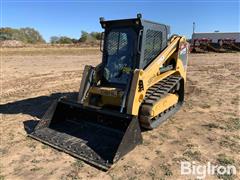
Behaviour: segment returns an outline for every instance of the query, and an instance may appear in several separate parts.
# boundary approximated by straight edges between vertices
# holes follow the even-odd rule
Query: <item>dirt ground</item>
[[[101,59],[101,54],[95,49],[60,49],[56,50],[36,49],[23,49],[5,49],[1,51],[2,86],[0,111],[1,115],[0,133],[1,141],[0,147],[1,159],[0,180],[7,179],[90,179],[178,179],[195,179],[195,176],[184,176],[180,174],[180,161],[193,161],[197,164],[206,165],[208,161],[216,165],[222,165],[231,164],[237,167],[237,176],[208,176],[207,179],[240,179],[240,121],[239,117],[240,57],[240,53],[226,54],[189,54],[188,77],[184,107],[175,115],[156,129],[152,131],[143,132],[143,143],[123,158],[108,172],[104,172],[93,167],[62,152],[56,150],[28,137],[24,128],[24,122],[28,120],[39,120],[53,100],[63,95],[74,96],[78,90],[84,65],[89,64],[96,65]]]

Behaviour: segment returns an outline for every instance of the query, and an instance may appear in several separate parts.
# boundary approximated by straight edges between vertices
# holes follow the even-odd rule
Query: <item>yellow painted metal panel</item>
[[[151,116],[154,117],[158,115],[160,113],[172,106],[178,102],[178,96],[175,94],[170,94],[168,95],[160,100],[160,101],[155,104],[152,109],[152,113]]]

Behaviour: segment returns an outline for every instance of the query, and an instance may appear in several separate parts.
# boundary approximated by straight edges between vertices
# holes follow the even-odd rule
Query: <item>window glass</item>
[[[122,28],[118,29],[114,29],[107,34],[106,45],[106,63],[104,69],[104,73],[103,75],[106,81],[110,83],[126,84],[128,80],[129,76],[130,69],[132,68],[133,62],[134,43],[136,38],[136,33],[130,28]]]
[[[162,45],[162,32],[158,31],[151,30],[147,30],[146,37],[145,47],[144,54],[144,60],[145,64],[147,64],[160,53]]]
[[[122,32],[110,32],[107,37],[107,47],[108,55],[113,55],[117,53],[119,52],[117,51],[121,51],[126,50],[127,44],[128,43],[127,40],[127,34]]]

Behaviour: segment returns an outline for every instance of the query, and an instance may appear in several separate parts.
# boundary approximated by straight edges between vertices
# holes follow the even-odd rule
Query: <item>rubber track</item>
[[[177,75],[172,75],[162,80],[151,87],[147,90],[145,98],[141,106],[140,111],[140,116],[139,116],[141,124],[144,128],[151,129],[152,129],[156,127],[163,121],[170,116],[168,115],[171,114],[171,115],[175,113],[177,108],[177,104],[161,113],[158,115],[157,119],[150,116],[152,108],[154,105],[169,93],[174,93],[174,91],[179,88],[177,86],[181,84],[179,83],[182,78],[181,76]]]

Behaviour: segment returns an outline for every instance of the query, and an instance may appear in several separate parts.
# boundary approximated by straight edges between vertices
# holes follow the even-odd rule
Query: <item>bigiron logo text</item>
[[[181,175],[190,175],[197,176],[195,177],[199,179],[203,179],[208,175],[235,175],[236,173],[236,167],[233,165],[228,165],[224,166],[220,165],[214,165],[209,162],[208,161],[206,165],[201,165],[197,164],[193,161],[194,162],[182,161],[181,164]]]

